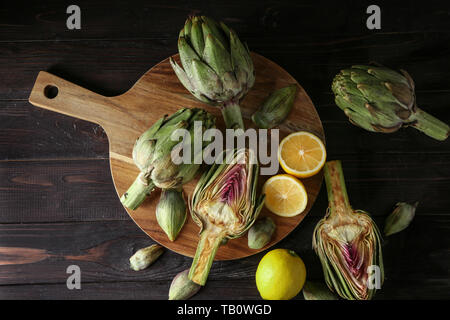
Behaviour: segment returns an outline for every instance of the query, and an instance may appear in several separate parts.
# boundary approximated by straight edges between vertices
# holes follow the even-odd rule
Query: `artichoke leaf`
[[[232,71],[231,60],[231,56],[222,44],[215,38],[211,35],[207,35],[205,42],[205,45],[202,57],[205,62],[213,69],[218,76],[222,79],[225,73]]]
[[[180,37],[178,41],[178,47],[181,63],[185,72],[190,80],[191,79],[193,78],[193,70],[192,72],[193,64],[193,60],[200,60],[200,59],[199,55],[195,52],[187,42],[185,37]]]
[[[185,88],[193,94],[195,94],[195,88],[192,84],[186,73],[171,57],[170,60],[169,60],[172,67],[178,78]]]
[[[192,26],[191,31],[189,37],[192,45],[199,56],[202,56],[204,51],[205,43],[201,23],[197,17],[194,17],[192,22]]]
[[[229,50],[229,44],[228,46],[229,41],[226,36],[223,32],[221,28],[217,23],[217,22],[210,18],[205,16],[200,17],[203,21],[202,28],[205,42],[206,44],[206,38],[210,35],[212,36],[226,48],[226,50]]]
[[[193,79],[196,87],[207,97],[212,100],[219,98],[222,91],[222,83],[219,78],[215,71],[203,62],[199,60],[193,60],[192,63]]]
[[[253,63],[251,57],[248,52],[246,47],[242,43],[233,30],[230,30],[230,39],[231,59],[234,70],[242,69],[248,74],[253,73]]]

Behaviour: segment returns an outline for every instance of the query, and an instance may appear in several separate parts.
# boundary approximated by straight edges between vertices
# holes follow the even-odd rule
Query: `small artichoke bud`
[[[324,284],[323,283],[313,282],[307,281],[304,286],[303,289],[303,295],[305,300],[338,300],[337,296],[330,291],[328,287]]]
[[[249,248],[254,249],[262,249],[265,245],[269,243],[276,228],[274,221],[269,217],[265,217],[256,221],[253,225],[249,230],[248,235],[248,244]]]
[[[252,116],[252,121],[256,124],[258,128],[269,129],[274,127],[278,125],[287,117],[293,106],[297,91],[297,86],[293,84],[286,87],[279,89],[275,91],[265,100],[263,104]]]
[[[193,296],[200,290],[201,286],[192,281],[188,277],[189,269],[183,271],[176,275],[172,282],[170,286],[169,293],[169,300],[186,300]]]
[[[404,202],[399,202],[401,203],[397,203],[396,207],[392,213],[386,218],[384,232],[386,236],[388,236],[399,232],[407,228],[413,219],[415,215],[416,208],[418,204],[418,202],[412,205]]]
[[[157,221],[159,225],[167,235],[170,241],[174,241],[182,228],[185,222],[187,215],[187,211],[186,204],[184,199],[182,189],[163,189],[161,195],[160,200],[157,206],[156,211],[156,215]]]
[[[154,244],[150,246],[139,250],[129,259],[130,263],[130,266],[133,270],[138,271],[145,269],[157,260],[162,253],[164,252],[164,248],[160,245]]]

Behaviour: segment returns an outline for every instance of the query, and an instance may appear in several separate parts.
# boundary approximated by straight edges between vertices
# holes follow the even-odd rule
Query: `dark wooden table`
[[[386,281],[376,299],[450,299],[450,140],[438,143],[410,127],[389,135],[369,133],[349,124],[344,114],[335,106],[330,88],[332,78],[342,67],[372,61],[408,70],[416,81],[418,105],[446,122],[450,121],[450,5],[445,1],[378,3],[382,11],[382,30],[367,30],[367,1],[229,1],[214,4],[210,1],[163,1],[132,3],[125,1],[75,1],[81,7],[81,30],[68,30],[66,8],[72,2],[56,1],[33,3],[1,2],[0,19],[0,299],[166,299],[170,282],[174,275],[190,266],[191,259],[168,251],[149,269],[138,273],[129,269],[128,258],[139,248],[154,243],[130,219],[117,198],[109,170],[107,138],[100,126],[33,107],[27,100],[38,71],[45,70],[105,95],[115,95],[125,92],[150,67],[175,52],[178,32],[188,14],[206,14],[222,20],[237,30],[252,50],[278,63],[294,76],[310,95],[322,119],[326,134],[329,159],[342,159],[352,206],[370,211],[380,226],[397,201],[420,202],[415,220],[407,230],[385,240],[384,247]],[[214,263],[207,286],[194,298],[199,299],[258,299],[259,295],[254,282],[254,274],[262,253],[239,261]],[[293,233],[275,247],[294,249],[306,262],[309,279],[322,279],[322,269],[311,247],[312,230],[327,208],[326,192],[324,187],[309,215]],[[66,268],[72,264],[81,266],[82,290],[68,290]]]

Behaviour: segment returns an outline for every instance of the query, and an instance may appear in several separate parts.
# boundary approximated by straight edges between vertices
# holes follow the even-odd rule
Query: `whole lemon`
[[[256,271],[256,282],[257,288],[262,298],[266,300],[289,300],[296,296],[302,289],[306,279],[306,270],[304,262],[302,260],[294,251],[285,249],[277,249],[269,251],[261,260]]]

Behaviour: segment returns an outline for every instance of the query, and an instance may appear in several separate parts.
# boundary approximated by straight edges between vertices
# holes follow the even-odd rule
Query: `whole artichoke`
[[[194,16],[187,19],[184,27],[179,34],[178,47],[182,68],[171,58],[170,60],[172,67],[182,84],[198,99],[208,104],[220,107],[227,127],[235,129],[239,128],[244,129],[244,125],[239,105],[240,101],[254,84],[255,79],[253,63],[247,46],[243,45],[234,31],[221,22],[220,24],[210,18],[203,16]]]
[[[122,205],[134,210],[142,203],[147,195],[156,187],[164,189],[174,188],[178,188],[193,179],[201,165],[192,161],[189,163],[174,164],[171,155],[172,149],[181,142],[181,138],[178,140],[173,140],[171,136],[174,131],[178,129],[184,129],[189,130],[191,141],[194,139],[194,122],[200,122],[203,130],[211,128],[215,126],[215,117],[204,110],[196,108],[192,109],[184,108],[169,116],[166,115],[160,119],[138,138],[134,146],[132,155],[135,163],[141,172],[127,191],[121,198]],[[193,147],[192,158],[198,157]],[[208,143],[202,141],[202,148],[205,148]]]
[[[201,285],[205,284],[218,247],[223,243],[224,239],[231,239],[240,237],[251,227],[257,217],[264,203],[264,195],[257,196],[256,191],[259,172],[259,166],[249,149],[226,150],[227,156],[223,163],[213,165],[200,179],[195,189],[190,202],[190,207],[193,220],[200,228],[200,238],[188,277],[194,282]]]
[[[414,82],[408,73],[402,70],[398,72],[384,67],[357,65],[341,71],[333,80],[332,89],[335,95],[335,102],[347,115],[351,123],[369,131],[389,133],[394,132],[404,126],[411,126],[438,140],[444,140],[448,137],[450,129],[448,125],[427,113],[417,107],[416,102]]]

